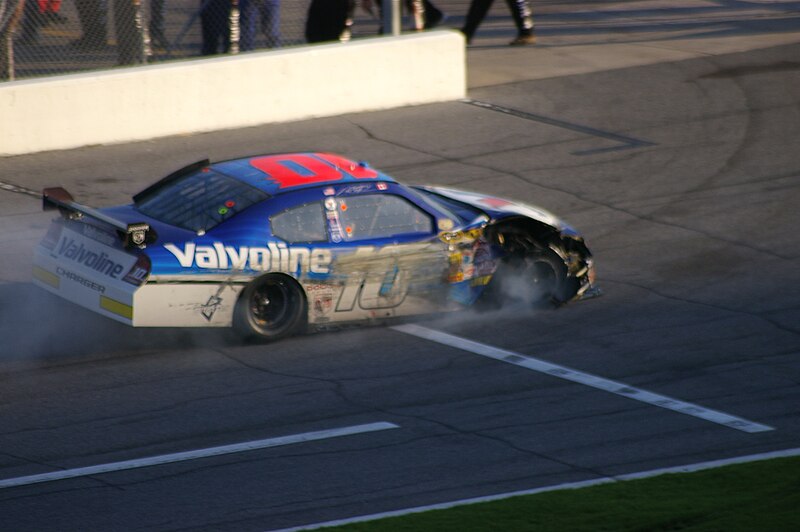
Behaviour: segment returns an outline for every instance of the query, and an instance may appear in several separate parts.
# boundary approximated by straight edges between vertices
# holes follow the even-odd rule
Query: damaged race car
[[[510,296],[532,305],[557,305],[596,294],[593,258],[582,237],[567,224],[541,209],[500,198],[439,187],[406,186],[366,164],[328,153],[294,153],[257,156],[214,163],[204,160],[181,169],[135,195],[131,204],[97,209],[77,203],[64,188],[48,188],[43,191],[43,208],[61,211],[34,252],[33,281],[45,289],[107,317],[135,327],[233,327],[247,337],[272,341],[311,327],[349,322],[370,321],[462,309],[479,303],[491,306]]]

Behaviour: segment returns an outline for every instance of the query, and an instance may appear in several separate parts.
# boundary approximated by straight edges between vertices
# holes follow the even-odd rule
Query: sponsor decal
[[[68,279],[100,293],[105,293],[106,289],[105,286],[96,283],[62,267],[57,267],[56,271],[58,275],[66,279]]]
[[[373,185],[371,184],[354,184],[356,185],[351,185],[340,187],[339,191],[337,195],[358,194],[362,194],[374,190]]]
[[[315,317],[320,318],[327,316],[333,311],[334,292],[332,287],[328,285],[315,284],[306,287],[307,292],[312,303],[311,307]]]
[[[335,210],[335,202],[334,204],[334,209],[326,211],[326,218],[328,222],[330,236],[332,241],[335,243],[340,243],[343,239],[343,233],[341,225],[339,219],[338,211]]]
[[[97,253],[86,248],[82,242],[77,242],[73,239],[63,235],[55,250],[56,254],[107,276],[116,279],[123,270],[124,266],[114,261],[105,252]]]
[[[475,277],[470,281],[470,285],[474,287],[481,286],[486,286],[491,280],[493,275],[485,275],[487,276]]]
[[[137,246],[142,247],[146,240],[146,233],[150,227],[146,224],[139,224],[134,226],[128,226],[128,229],[132,243]]]
[[[338,257],[336,271],[347,276],[334,308],[334,312],[349,312],[358,307],[364,310],[396,308],[403,303],[410,289],[412,275],[419,280],[426,275],[421,268],[433,265],[433,278],[440,282],[445,264],[439,260],[444,258],[439,244],[420,243],[414,244],[386,246],[382,248],[370,246],[359,247],[352,254]]]
[[[329,273],[332,260],[331,250],[322,248],[310,248],[297,246],[289,248],[284,243],[269,243],[267,247],[227,246],[219,242],[215,242],[211,245],[197,245],[193,243],[185,243],[182,248],[170,243],[164,244],[164,248],[174,256],[183,268],[197,267],[201,269],[228,270],[280,271],[289,273],[302,272],[320,274]]]
[[[142,267],[138,264],[135,264],[124,278],[123,280],[128,283],[137,286],[143,285],[149,274],[149,270]]]
[[[207,302],[203,305],[201,305],[201,312],[205,319],[210,322],[216,312],[220,308],[222,301],[222,299],[216,295],[212,295]]]
[[[453,284],[466,280],[489,277],[494,273],[497,265],[492,255],[489,244],[481,235],[482,230],[471,230],[465,232],[449,233],[452,238],[448,240],[451,246],[451,253],[449,257],[449,266],[448,281]],[[474,287],[487,284],[481,279],[473,283]]]
[[[276,155],[257,157],[250,160],[251,165],[268,175],[268,180],[274,182],[281,188],[287,188],[331,181],[338,181],[345,178],[345,172],[356,179],[373,179],[379,176],[377,172],[365,165],[359,164],[336,155],[323,153],[315,154],[296,154]]]

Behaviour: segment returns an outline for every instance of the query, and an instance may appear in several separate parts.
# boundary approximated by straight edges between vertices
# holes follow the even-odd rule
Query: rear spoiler
[[[138,204],[152,194],[166,185],[184,176],[198,171],[209,166],[211,160],[205,159],[188,165],[172,173],[133,196],[134,203]]]
[[[47,211],[58,209],[63,217],[73,220],[78,220],[86,216],[112,227],[116,230],[125,247],[130,248],[134,247],[145,248],[147,244],[151,244],[156,241],[157,235],[154,229],[146,222],[127,224],[111,217],[93,208],[75,202],[73,196],[63,188],[59,187],[43,189],[43,210]]]

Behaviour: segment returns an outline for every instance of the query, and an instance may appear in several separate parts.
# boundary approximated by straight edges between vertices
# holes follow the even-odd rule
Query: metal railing
[[[122,66],[139,65],[218,54],[227,54],[306,44],[306,20],[312,0],[131,0],[0,0],[0,80],[26,79]],[[367,18],[368,24],[359,24],[360,31],[375,34],[383,28],[399,27],[398,0],[383,0],[393,8],[384,10],[389,26],[377,19],[379,10],[358,10],[358,16]],[[350,23],[358,3],[354,0],[343,0],[351,2]],[[382,0],[373,0],[372,4],[379,4]],[[341,39],[351,36],[348,31]],[[414,0],[408,5],[421,3]]]

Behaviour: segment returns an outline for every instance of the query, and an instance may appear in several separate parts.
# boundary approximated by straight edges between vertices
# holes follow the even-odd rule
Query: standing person
[[[513,46],[520,45],[528,45],[535,44],[535,37],[533,33],[533,25],[532,11],[530,5],[529,0],[506,0],[514,21],[518,34],[509,44]],[[485,17],[494,1],[495,0],[472,0],[466,17],[465,24],[461,31],[465,34],[468,45],[473,37],[476,30]]]

